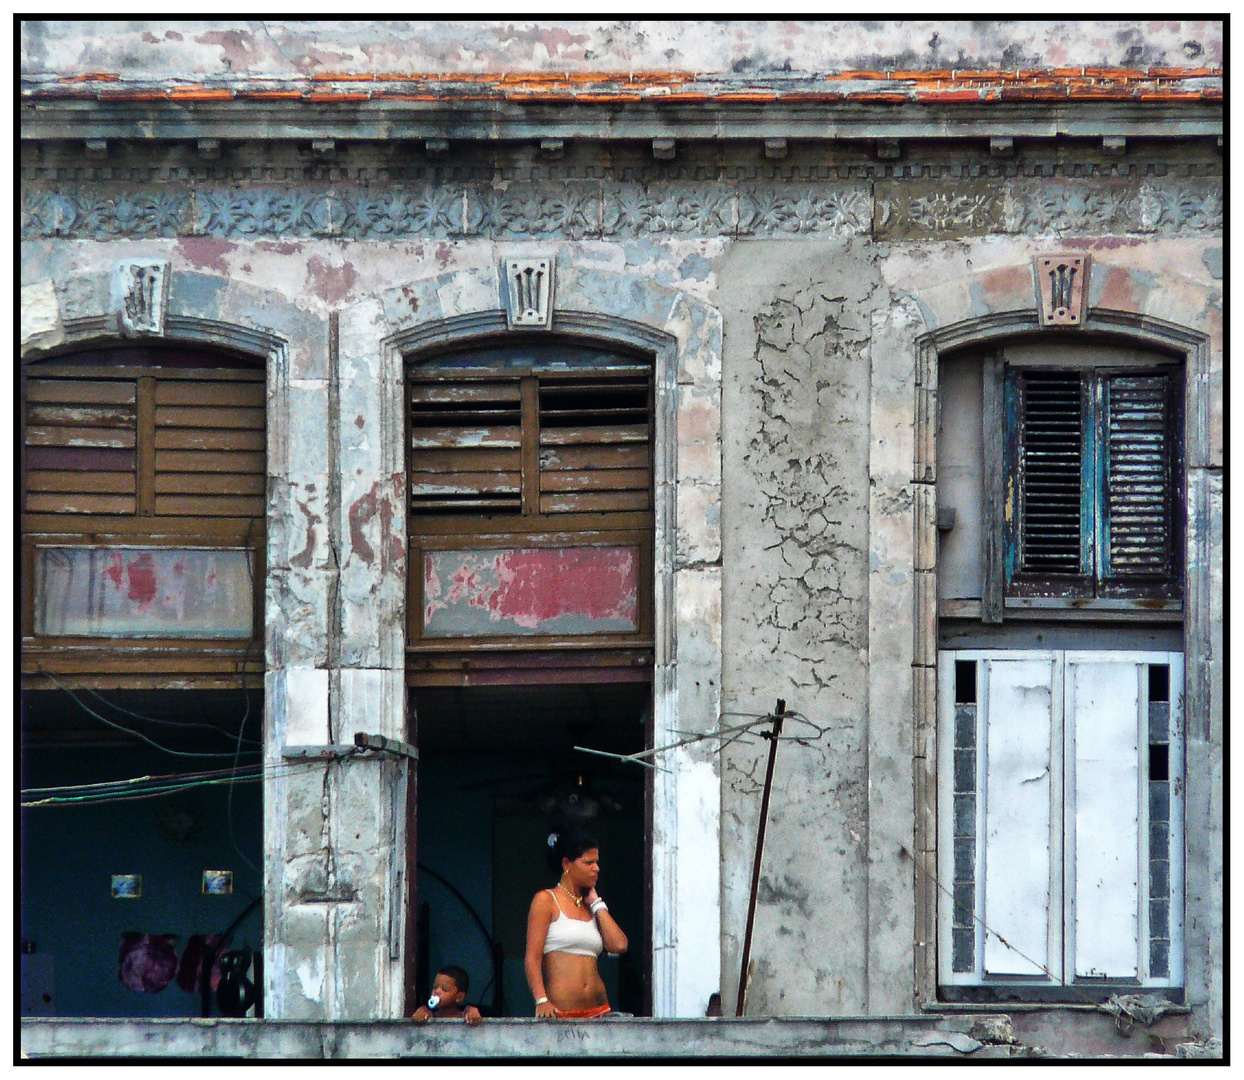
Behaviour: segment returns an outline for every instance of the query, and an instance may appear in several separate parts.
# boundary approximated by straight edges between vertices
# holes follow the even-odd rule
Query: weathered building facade
[[[821,732],[780,744],[758,895],[746,1016],[874,1019],[849,1037],[783,1042],[702,1025],[676,1031],[714,1052],[974,1052],[984,1044],[1075,1054],[1161,1052],[1222,1037],[1222,954],[1222,25],[1215,23],[260,24],[26,23],[22,28],[23,669],[28,762],[50,789],[121,778],[66,765],[67,691],[127,701],[138,725],[242,691],[256,711],[204,722],[255,738],[263,801],[237,812],[262,902],[263,1025],[382,1021],[407,1015],[429,963],[464,962],[500,1015],[529,1016],[520,933],[550,815],[585,818],[603,840],[602,893],[622,898],[638,948],[606,975],[615,1005],[657,1018],[703,1018],[715,992],[734,1014],[767,744],[702,740],[659,753],[651,773],[573,748],[630,754],[767,714],[781,698]],[[87,870],[30,842],[63,807],[27,810],[22,937],[72,950],[39,915],[56,882]],[[36,1019],[22,1025],[29,1051],[73,1051],[86,1028]],[[1130,1041],[1100,1004],[1142,1005],[1160,1017]],[[520,1052],[551,1036],[496,1022],[488,1052]],[[66,1015],[179,1016],[98,1002],[86,990]],[[147,935],[175,930],[140,913],[141,898],[124,919]]]

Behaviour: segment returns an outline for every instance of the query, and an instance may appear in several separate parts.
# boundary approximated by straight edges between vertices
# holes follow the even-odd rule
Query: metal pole
[[[782,729],[785,710],[785,701],[779,698],[776,705],[773,730],[760,736],[770,740],[769,757],[763,791],[751,887],[741,965],[736,1010],[736,1017],[743,1017],[748,978],[748,971],[766,827],[778,742]]]

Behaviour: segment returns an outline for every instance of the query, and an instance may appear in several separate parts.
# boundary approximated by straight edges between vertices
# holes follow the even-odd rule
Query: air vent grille
[[[411,459],[409,477],[410,505],[413,514],[442,514],[464,511],[521,512],[522,493],[521,472],[522,417],[520,384],[516,380],[501,382],[443,382],[413,385],[410,389]]]
[[[649,381],[645,376],[566,381],[541,380],[539,388],[539,413],[540,509],[542,513],[597,511],[643,511],[651,508],[651,435],[649,417]]]
[[[264,517],[265,511],[265,388],[261,381],[161,379],[155,381],[155,513],[159,516]]]
[[[136,509],[136,383],[132,380],[30,379],[26,385],[26,424],[25,429],[26,511],[33,513],[73,513],[134,514]]]

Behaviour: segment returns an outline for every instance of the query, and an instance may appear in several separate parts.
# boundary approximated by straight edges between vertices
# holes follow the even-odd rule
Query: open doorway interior
[[[411,689],[411,703],[417,719],[418,750],[415,992],[422,1001],[439,967],[457,964],[471,977],[468,998],[486,1015],[528,1017],[534,1008],[523,970],[527,913],[535,892],[556,884],[546,865],[547,837],[554,822],[578,825],[599,841],[601,853],[600,891],[631,943],[620,959],[602,955],[599,966],[613,1009],[640,1015],[650,1014],[650,935],[648,908],[646,769],[574,750],[575,746],[632,754],[648,745],[652,692],[648,683],[608,683]]]
[[[257,991],[262,988],[262,784],[258,781],[263,720],[263,693],[257,690],[93,690],[78,686],[71,690],[25,691],[22,704],[21,926],[22,1014],[70,1017],[180,1017],[263,1014]],[[207,950],[217,953],[209,991],[204,994],[203,957]]]

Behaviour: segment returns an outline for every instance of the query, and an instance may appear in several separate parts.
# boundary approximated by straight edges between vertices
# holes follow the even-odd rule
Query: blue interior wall
[[[453,754],[428,751],[421,754],[418,777],[418,820],[417,861],[448,880],[465,897],[493,936],[492,860],[493,794],[489,789],[462,789],[463,785],[537,774],[547,767],[547,758],[517,754],[503,755]],[[439,967],[451,964],[466,968],[471,980],[470,1002],[492,1004],[492,989],[486,989],[492,966],[488,945],[474,919],[458,898],[433,876],[421,871],[417,877],[417,903],[429,903],[429,974],[434,977]],[[507,962],[504,972],[506,997],[511,1015],[527,1015],[524,998],[530,998],[520,967],[516,985]]]
[[[494,888],[501,890],[510,923],[524,922],[535,888],[555,885],[556,877],[548,872],[544,847],[550,816],[534,799],[525,804],[516,794],[546,788],[549,782],[531,778],[549,775],[549,754],[463,754],[423,750],[419,761],[417,862],[447,879],[474,909],[494,940],[510,938],[502,970],[505,1016],[532,1016],[533,1003],[523,970],[521,936],[497,927]],[[635,994],[621,994],[622,963],[642,968],[643,841],[642,778],[636,769],[633,794],[625,798],[628,810],[620,820],[611,815],[610,824],[585,822],[588,832],[599,835],[602,843],[602,895],[607,896],[635,945],[635,954],[624,961],[605,955],[598,965],[611,1004],[617,1010],[623,1002],[638,1010]],[[466,968],[471,980],[470,1001],[491,1007],[496,999],[487,984],[493,971],[486,939],[464,903],[430,873],[418,873],[416,903],[429,905],[429,975],[448,963]],[[499,859],[493,843],[521,842],[523,850]],[[498,805],[506,819],[500,829],[496,816]]]
[[[27,809],[22,812],[21,885],[21,938],[35,943],[39,954],[52,956],[55,974],[54,1014],[59,1016],[170,1017],[201,1015],[199,996],[180,990],[175,981],[157,994],[129,991],[118,979],[120,937],[127,931],[178,935],[174,945],[179,959],[191,934],[222,933],[261,891],[262,877],[244,863],[228,836],[227,785],[135,801],[79,804]],[[146,747],[29,749],[24,753],[22,788],[75,784],[220,767],[220,763],[172,757]],[[256,867],[262,866],[261,784],[239,782],[233,790],[232,820],[237,845]],[[203,827],[197,839],[177,843],[161,837],[157,814],[168,805],[189,808],[202,815]],[[200,888],[203,869],[234,871],[234,893],[229,896],[203,896]],[[143,875],[141,899],[112,900],[109,878],[116,873]],[[235,932],[234,946],[262,947],[260,907]]]

